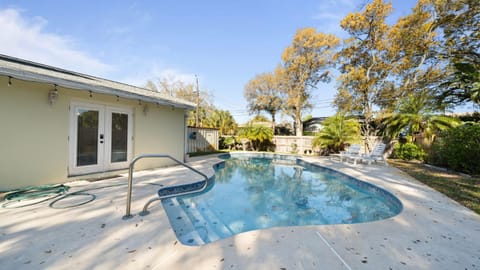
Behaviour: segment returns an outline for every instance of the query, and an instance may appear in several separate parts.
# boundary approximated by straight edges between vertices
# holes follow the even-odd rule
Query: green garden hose
[[[5,203],[2,203],[2,208],[19,208],[28,206],[40,203],[51,199],[60,196],[68,191],[70,187],[62,184],[58,185],[45,185],[41,186],[29,187],[13,190],[7,193],[4,198]],[[12,204],[17,203],[23,201],[28,201],[31,200],[35,200],[35,202],[27,204],[22,204],[19,206],[11,206]],[[35,199],[46,197],[41,200],[36,200]]]
[[[83,205],[88,203],[96,199],[96,197],[94,194],[86,193],[86,191],[94,190],[118,186],[127,185],[127,183],[119,183],[121,184],[116,184],[104,186],[93,188],[85,189],[70,193],[68,193],[56,199],[49,204],[49,207],[57,209],[62,209],[75,207]],[[70,196],[89,196],[90,198],[85,201],[78,203],[66,206],[55,206],[56,203]],[[163,185],[162,184],[152,183],[147,183],[145,184],[163,187]]]
[[[68,193],[58,198],[51,202],[50,201],[49,207],[56,209],[63,209],[75,207],[83,205],[88,203],[96,199],[96,195],[89,193],[87,193],[87,191],[94,190],[125,185],[127,185],[127,183],[119,183],[121,184],[116,184],[104,186],[93,188],[85,189],[70,193]],[[55,206],[56,203],[60,201],[69,197],[71,196],[89,196],[90,198],[84,201],[74,204],[66,206]]]
[[[121,183],[119,184],[115,184],[92,188],[84,189],[75,192],[67,193],[70,187],[62,184],[58,185],[48,185],[33,187],[29,187],[21,189],[13,190],[7,193],[4,198],[4,203],[0,206],[3,208],[20,208],[37,204],[53,199],[48,206],[55,209],[62,209],[75,207],[83,205],[93,201],[97,198],[94,194],[88,193],[88,191],[101,189],[118,186],[127,185],[127,183]],[[88,196],[88,199],[71,205],[63,206],[54,205],[57,203],[71,196]],[[22,204],[17,206],[13,205],[22,201],[28,201],[30,200],[34,200],[34,202],[26,204]],[[146,183],[146,184],[158,186],[163,186],[162,184],[152,183]],[[39,200],[34,199],[45,197],[45,199]]]

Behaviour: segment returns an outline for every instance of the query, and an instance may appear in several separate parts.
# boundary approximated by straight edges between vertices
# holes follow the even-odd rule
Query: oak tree
[[[467,101],[472,101],[480,104],[480,5],[478,0],[437,0],[432,3],[435,9],[436,15],[435,25],[443,35],[441,55],[449,60],[446,79],[438,90],[438,97],[440,101],[458,104]]]
[[[394,88],[390,99],[382,105],[383,108],[388,107],[393,110],[404,97],[415,95],[421,95],[424,97],[429,97],[433,101],[433,95],[420,94],[424,92],[430,92],[440,84],[444,73],[444,61],[442,57],[438,57],[438,52],[441,42],[438,38],[438,34],[434,26],[435,13],[430,4],[431,0],[419,0],[413,9],[411,14],[404,17],[400,17],[396,23],[391,27],[387,36],[388,50],[388,59],[392,66],[390,77]]]
[[[280,90],[278,81],[274,73],[263,73],[257,75],[246,84],[244,91],[244,95],[248,103],[248,109],[250,113],[254,114],[258,114],[262,112],[267,112],[271,116],[272,128],[272,132],[275,133],[275,127],[276,115],[282,108],[283,99],[282,98],[282,93]]]
[[[363,11],[348,14],[341,22],[341,27],[349,33],[350,37],[345,40],[342,48],[337,55],[341,74],[339,78],[339,86],[337,95],[335,101],[336,106],[342,111],[349,111],[359,115],[365,120],[362,126],[362,133],[369,147],[368,139],[374,134],[374,130],[371,124],[374,118],[374,106],[381,106],[384,101],[391,98],[393,88],[391,84],[387,79],[392,68],[391,63],[388,59],[388,47],[387,36],[390,28],[385,21],[386,17],[391,13],[392,9],[391,4],[380,0],[375,0],[365,6]]]
[[[311,107],[310,100],[312,96],[312,92],[320,81],[326,82],[330,80],[330,74],[329,69],[332,65],[332,58],[335,49],[338,45],[340,41],[335,35],[318,32],[313,28],[305,28],[297,31],[293,39],[292,44],[285,49],[282,55],[283,68],[276,71],[281,75],[281,87],[285,93],[286,97],[285,107],[284,109],[286,113],[293,117],[295,122],[296,136],[303,136],[303,129],[302,114],[304,110]]]

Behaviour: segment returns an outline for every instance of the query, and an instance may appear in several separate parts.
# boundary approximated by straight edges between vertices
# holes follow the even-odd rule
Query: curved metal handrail
[[[174,158],[169,155],[163,154],[143,154],[135,157],[130,163],[129,167],[128,182],[128,186],[126,206],[126,213],[123,219],[128,219],[132,217],[131,212],[130,214],[131,206],[132,185],[133,179],[133,174],[134,166],[137,161],[141,159],[148,158],[168,158],[185,167],[204,177],[205,179],[205,183],[202,187],[197,190],[185,192],[178,193],[173,196],[185,195],[204,191],[208,185],[208,178],[205,174],[182,162]],[[143,212],[146,212],[146,207],[153,201],[150,201],[144,208]]]

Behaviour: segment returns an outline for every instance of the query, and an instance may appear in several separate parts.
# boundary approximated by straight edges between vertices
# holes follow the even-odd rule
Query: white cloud
[[[340,21],[350,12],[356,11],[361,7],[361,3],[357,1],[353,0],[331,0],[327,1],[322,1],[319,5],[316,13],[312,17],[312,19],[319,21],[321,26],[319,29],[322,29],[323,32],[335,34],[342,37],[346,34],[340,26]]]
[[[15,9],[4,9],[0,11],[0,25],[2,25],[2,33],[0,36],[0,53],[7,55],[67,69],[99,76],[104,76],[114,68],[103,62],[88,55],[86,52],[76,49],[71,39],[67,37],[56,34],[49,33],[44,29],[49,22],[45,19],[40,17],[30,18],[26,18],[22,16],[21,12]]]

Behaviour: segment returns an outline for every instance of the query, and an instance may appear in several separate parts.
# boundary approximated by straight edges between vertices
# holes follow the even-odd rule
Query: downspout
[[[184,117],[183,121],[184,125],[184,140],[183,149],[184,155],[183,162],[188,162],[187,159],[187,155],[188,133],[187,135],[188,131],[187,122],[188,116],[188,112],[186,109],[184,112]]]

